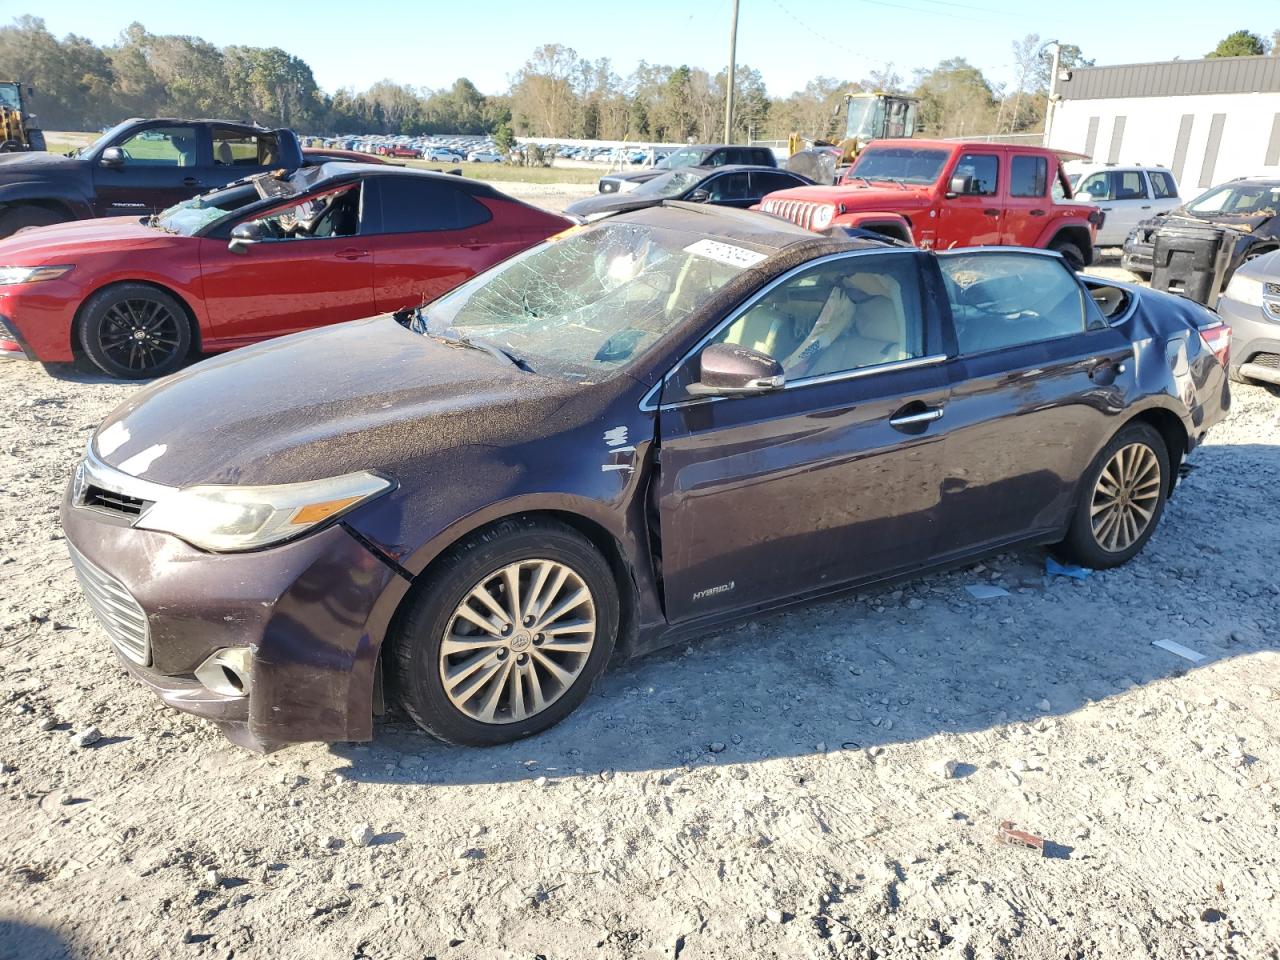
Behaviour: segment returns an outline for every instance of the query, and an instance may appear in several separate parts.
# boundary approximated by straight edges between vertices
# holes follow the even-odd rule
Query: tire
[[[1049,249],[1062,255],[1071,267],[1073,271],[1078,272],[1084,269],[1086,265],[1086,260],[1083,250],[1073,241],[1062,239],[1057,239],[1049,245]]]
[[[1102,450],[1082,479],[1075,510],[1066,539],[1054,549],[1066,559],[1092,569],[1105,569],[1124,564],[1141,550],[1157,528],[1166,502],[1170,476],[1170,456],[1162,435],[1146,422],[1133,422],[1121,429]],[[1126,500],[1137,505],[1127,510],[1118,504],[1119,517],[1112,526],[1107,525],[1109,490],[1117,486],[1132,493]],[[1139,526],[1144,509],[1149,515],[1134,537],[1132,526],[1122,526],[1126,512],[1135,526]],[[1102,479],[1106,470],[1109,482]],[[1123,453],[1130,460],[1119,459]],[[1099,528],[1095,533],[1095,517]]]
[[[579,706],[607,663],[615,646],[619,620],[619,596],[610,564],[590,542],[566,524],[548,520],[512,519],[498,523],[455,546],[416,588],[390,637],[388,680],[394,696],[418,725],[439,740],[458,745],[489,746],[511,742],[547,730]],[[499,609],[508,603],[507,572],[514,569],[519,593],[527,603],[545,563],[551,567],[542,584],[543,594],[555,585],[560,569],[569,571],[562,585],[549,597],[533,592],[542,613],[553,613],[585,588],[589,599],[566,609],[549,621],[559,637],[524,629],[526,621],[498,632],[496,615],[485,616],[491,627],[487,632],[476,625],[480,620],[458,614],[464,603],[472,613],[486,610],[473,591],[486,588]],[[580,638],[594,614],[589,648]],[[446,687],[445,672],[455,673],[452,698]],[[535,710],[534,685],[547,704]],[[544,664],[552,661],[567,679],[561,680]],[[444,649],[447,631],[454,639],[454,653]],[[473,640],[478,644],[474,651],[461,648]]]
[[[26,227],[44,226],[70,221],[70,217],[61,212],[37,205],[24,205],[10,208],[0,214],[0,238],[7,237]]]
[[[100,370],[112,377],[134,380],[164,376],[179,368],[189,353],[193,342],[191,322],[184,307],[178,299],[164,290],[141,283],[122,283],[105,288],[92,295],[82,307],[79,328],[79,339],[84,352]]]

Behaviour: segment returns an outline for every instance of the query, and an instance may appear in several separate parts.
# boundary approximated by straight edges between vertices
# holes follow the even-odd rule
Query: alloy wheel
[[[451,615],[440,645],[439,671],[444,690],[453,706],[473,720],[491,725],[523,721],[544,711],[567,692],[584,669],[595,642],[597,627],[595,601],[583,578],[568,565],[543,558],[514,562],[494,571],[469,591]]]
[[[129,298],[118,301],[110,306],[103,317],[98,343],[106,357],[124,369],[139,373],[162,367],[172,359],[180,344],[179,324],[186,320],[177,316],[169,306],[157,300]]]
[[[1094,488],[1091,507],[1091,522],[1094,539],[1101,548],[1113,554],[1127,549],[1141,537],[1150,524],[1159,501],[1162,481],[1160,462],[1154,451],[1144,443],[1132,443],[1120,448],[1102,469]]]

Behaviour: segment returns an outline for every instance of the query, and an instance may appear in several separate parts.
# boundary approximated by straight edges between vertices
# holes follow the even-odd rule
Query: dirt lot
[[[1230,420],[1212,433],[1146,552],[1126,568],[1080,580],[1045,577],[1042,552],[1003,555],[967,569],[777,615],[612,670],[577,714],[549,733],[514,746],[482,751],[441,747],[396,717],[380,724],[372,745],[301,746],[263,757],[229,746],[212,728],[160,707],[117,667],[72,575],[55,516],[62,488],[94,424],[134,389],[70,369],[0,364],[0,958],[461,958],[1192,957],[1276,957],[1280,948],[1280,642],[1280,535],[1275,482],[1280,473],[1280,397],[1260,388],[1238,387]],[[1004,819],[1046,839],[1044,855],[995,840]],[[1197,665],[1150,644],[1172,639],[1205,655]],[[1009,595],[978,601],[965,589],[982,583],[1002,586]],[[78,748],[74,734],[94,724],[103,739]]]

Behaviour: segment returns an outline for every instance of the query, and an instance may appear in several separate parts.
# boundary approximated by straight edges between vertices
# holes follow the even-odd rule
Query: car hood
[[[602,180],[621,181],[625,181],[635,183],[641,183],[649,181],[670,171],[665,169],[650,169],[629,173],[608,174],[601,177]]]
[[[0,183],[9,183],[38,178],[42,179],[51,175],[77,172],[86,162],[79,159],[41,151],[23,151],[0,154]]]
[[[1165,216],[1154,218],[1154,223],[1164,226],[1188,225],[1195,226],[1207,225],[1234,230],[1243,233],[1251,233],[1267,222],[1276,219],[1271,215],[1232,215],[1218,214],[1206,216],[1191,213],[1184,208],[1178,208]]]
[[[397,464],[416,461],[433,452],[510,435],[525,423],[531,435],[554,421],[556,411],[579,387],[570,382],[525,372],[487,353],[412,333],[387,315],[288,336],[205,361],[141,390],[109,416],[94,434],[93,451],[102,461],[148,481],[177,486],[205,483],[263,484],[297,482],[365,470],[394,471]]]
[[[895,211],[920,208],[930,205],[932,201],[933,184],[922,187],[868,186],[860,184],[841,184],[832,186],[803,187],[773,192],[767,195],[764,201],[779,200],[796,200],[819,204],[828,203],[845,210]]]
[[[22,231],[0,241],[0,265],[33,265],[51,263],[75,263],[102,247],[113,251],[170,244],[176,240],[190,239],[149,227],[139,217],[116,217],[65,222]]]

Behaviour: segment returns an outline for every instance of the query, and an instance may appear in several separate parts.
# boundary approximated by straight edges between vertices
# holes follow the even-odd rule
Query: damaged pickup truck
[[[235,741],[263,750],[297,740],[370,740],[384,691],[429,733],[456,744],[493,745],[540,732],[573,712],[613,657],[635,655],[741,617],[1027,543],[1044,543],[1088,567],[1111,567],[1135,556],[1155,530],[1182,463],[1227,411],[1226,329],[1212,312],[1183,299],[1076,276],[1056,253],[994,249],[933,253],[868,239],[826,237],[745,211],[676,202],[576,228],[487,271],[423,308],[298,334],[206,362],[137,392],[96,430],[60,510],[76,571],[122,665],[168,704],[217,722]]]

